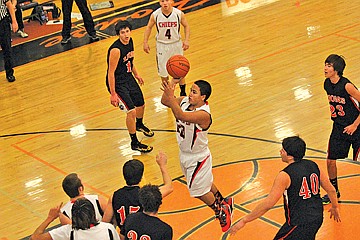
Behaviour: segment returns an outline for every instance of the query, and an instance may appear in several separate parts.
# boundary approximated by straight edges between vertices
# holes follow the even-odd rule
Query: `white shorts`
[[[166,69],[166,64],[168,60],[171,56],[178,55],[183,55],[182,42],[181,40],[175,43],[167,44],[156,42],[157,58],[158,73],[160,77],[167,77],[168,73]]]
[[[203,153],[199,153],[195,154],[191,153],[185,153],[180,151],[180,163],[182,170],[187,182],[187,186],[192,197],[199,197],[204,195],[209,192],[210,192],[213,181],[212,166],[212,157],[210,151],[207,151]]]

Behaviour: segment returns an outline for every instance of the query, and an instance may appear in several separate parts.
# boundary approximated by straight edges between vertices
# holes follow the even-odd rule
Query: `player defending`
[[[212,122],[209,106],[207,100],[211,93],[211,86],[207,81],[201,80],[197,80],[192,86],[190,90],[189,97],[184,97],[174,98],[174,85],[167,82],[162,83],[163,96],[160,102],[171,109],[176,119],[176,127],[177,139],[180,150],[180,164],[187,181],[187,186],[191,196],[199,199],[208,205],[215,213],[217,219],[219,219],[223,232],[227,231],[231,225],[231,218],[233,206],[233,197],[224,198],[213,182],[212,165],[212,158],[211,153],[208,147],[208,141],[207,134]]]
[[[360,122],[359,108],[360,96],[358,89],[346,78],[342,76],[346,65],[345,61],[341,56],[334,54],[330,54],[325,61],[324,73],[326,78],[324,82],[324,88],[327,94],[331,113],[331,118],[333,121],[333,126],[328,145],[327,169],[330,181],[337,191],[337,197],[340,198],[340,192],[338,186],[336,160],[347,158],[350,147],[352,144],[353,152],[353,160],[359,160],[360,142],[360,132],[358,127]],[[330,198],[326,194],[323,198],[323,204],[330,204]]]
[[[309,160],[303,159],[306,149],[306,144],[299,136],[284,138],[280,152],[281,160],[288,165],[276,176],[273,185],[269,194],[252,212],[248,214],[231,227],[230,233],[234,234],[248,223],[260,217],[273,207],[283,195],[284,201],[284,208],[286,221],[275,236],[275,240],[285,239],[294,240],[314,240],[317,233],[323,222],[323,208],[320,195],[320,186],[327,192],[333,201],[332,206],[329,210],[331,219],[333,216],[335,221],[340,222],[340,217],[338,203],[336,197],[336,191],[327,178],[320,170],[315,162]]]
[[[107,59],[108,65],[106,80],[106,84],[109,92],[111,94],[110,99],[112,105],[127,113],[126,121],[126,125],[131,138],[131,146],[132,150],[136,150],[144,153],[152,151],[153,147],[145,145],[138,140],[136,135],[136,131],[141,131],[145,136],[152,137],[154,134],[149,128],[144,125],[143,120],[145,105],[143,94],[139,86],[144,84],[144,81],[137,71],[133,62],[134,60],[134,48],[133,41],[131,37],[131,33],[132,25],[127,21],[119,21],[115,27],[116,34],[120,37],[109,47]],[[135,78],[138,80],[139,84],[136,82]]]
[[[161,239],[168,240],[173,239],[173,231],[170,225],[169,225],[158,218],[158,212],[159,208],[162,203],[162,195],[160,190],[158,186],[149,184],[142,187],[139,191],[139,200],[144,211],[131,214],[126,218],[124,225],[125,236],[138,236],[137,240],[138,239]],[[128,239],[134,239],[133,237]]]
[[[126,218],[131,213],[142,212],[143,209],[139,200],[139,185],[141,180],[143,176],[144,169],[144,165],[140,160],[133,159],[126,162],[123,167],[123,174],[127,185],[115,191],[109,199],[107,208],[106,209],[103,220],[105,222],[111,222],[115,223],[120,229],[120,238],[125,240],[125,230],[123,226]],[[164,185],[159,188],[163,199],[173,191],[172,181],[168,172],[167,167],[167,158],[166,154],[160,151],[156,157],[156,161],[159,166],[162,176]]]
[[[158,73],[162,81],[168,81],[169,79],[168,73],[166,69],[166,64],[169,58],[174,55],[183,55],[183,50],[187,50],[189,46],[190,28],[183,12],[173,6],[173,0],[159,0],[161,8],[154,11],[151,15],[145,31],[144,38],[143,48],[146,53],[150,53],[150,48],[148,42],[153,26],[156,24],[157,31],[156,38],[156,49],[157,53],[156,57],[157,61]],[[180,79],[172,79],[172,83],[175,84],[179,81],[180,91],[180,96],[186,96],[185,86],[185,78]],[[184,27],[185,39],[182,43],[180,32],[180,23]]]

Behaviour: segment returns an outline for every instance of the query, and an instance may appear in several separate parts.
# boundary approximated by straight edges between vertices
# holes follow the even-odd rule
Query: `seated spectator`
[[[158,186],[149,184],[150,185],[146,185],[139,190],[139,200],[143,208],[143,212],[139,212],[132,214],[127,217],[123,226],[126,238],[124,239],[134,239],[131,237],[136,236],[140,239],[162,240],[164,239],[168,240],[172,239],[173,235],[173,231],[171,226],[161,220],[157,217],[159,208],[162,203],[162,196],[160,190]]]
[[[123,167],[123,174],[127,185],[117,190],[113,194],[109,199],[108,203],[103,219],[104,222],[111,222],[116,223],[120,230],[120,234],[121,240],[125,238],[124,234],[123,225],[126,218],[130,213],[140,212],[144,211],[139,200],[139,184],[143,176],[144,168],[144,164],[138,160],[134,159],[126,162]],[[172,181],[168,173],[166,165],[167,165],[167,157],[164,153],[160,151],[156,157],[156,161],[160,168],[162,175],[164,185],[160,187],[160,191],[163,198],[168,195],[173,191]]]
[[[59,217],[61,205],[55,207],[50,209],[48,216],[44,222],[37,228],[33,234],[30,239],[33,240],[67,240],[72,239],[76,240],[83,239],[98,239],[105,240],[107,239],[120,240],[119,236],[114,227],[114,226],[108,223],[100,222],[96,219],[95,210],[93,205],[88,199],[84,198],[78,198],[74,203],[72,209],[72,224],[62,226],[49,231],[45,233],[45,229],[47,228],[49,224]]]
[[[71,210],[76,199],[85,197],[92,203],[95,209],[96,219],[101,222],[105,210],[107,205],[107,200],[101,196],[85,194],[84,191],[84,187],[80,179],[76,173],[71,173],[64,178],[62,185],[64,192],[70,197],[70,201],[65,204],[61,209],[61,213],[59,217],[61,224],[71,224],[71,215],[72,211]]]

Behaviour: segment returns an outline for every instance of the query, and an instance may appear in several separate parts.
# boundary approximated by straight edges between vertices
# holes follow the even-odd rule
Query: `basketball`
[[[175,55],[171,57],[170,57],[168,61],[167,60],[166,68],[169,75],[174,78],[177,79],[185,77],[189,71],[190,67],[190,64],[188,60],[184,56],[180,55]]]

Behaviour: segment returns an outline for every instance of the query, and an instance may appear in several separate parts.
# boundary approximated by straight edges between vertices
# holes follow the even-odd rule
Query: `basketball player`
[[[220,220],[220,224],[223,232],[227,231],[231,225],[231,219],[233,204],[233,197],[224,198],[213,182],[212,165],[212,158],[211,153],[208,147],[208,141],[207,134],[212,122],[209,106],[207,100],[211,93],[211,85],[207,82],[203,80],[197,80],[192,86],[190,90],[189,97],[184,97],[174,98],[174,85],[167,82],[162,82],[162,86],[163,94],[160,102],[171,109],[176,119],[176,135],[180,150],[180,164],[187,181],[187,186],[191,196],[199,199],[208,205],[215,212],[216,218]]]
[[[358,89],[346,78],[342,76],[346,65],[345,61],[341,56],[334,54],[330,54],[325,61],[324,73],[326,78],[324,82],[324,88],[327,94],[331,113],[331,118],[333,121],[333,126],[328,145],[327,169],[330,181],[337,191],[337,197],[340,198],[340,192],[338,186],[336,160],[347,158],[350,147],[352,144],[353,152],[353,160],[357,161],[359,159],[360,143],[360,131],[358,127],[360,122],[359,108],[360,96]],[[323,198],[323,204],[330,204],[330,198],[326,194]]]
[[[143,48],[146,53],[150,53],[150,48],[148,42],[153,26],[156,24],[157,33],[156,36],[156,48],[157,54],[156,54],[158,73],[162,81],[168,81],[169,79],[168,73],[166,69],[166,64],[169,58],[174,55],[183,55],[183,50],[187,50],[189,46],[190,28],[183,12],[173,6],[173,0],[159,0],[160,8],[154,11],[151,15],[145,31],[144,38]],[[172,79],[173,84],[179,82],[180,90],[180,96],[186,96],[185,86],[185,78],[180,79]],[[185,36],[185,40],[181,42],[180,23],[184,28]]]
[[[142,187],[139,191],[139,200],[144,210],[130,215],[125,219],[124,228],[126,239],[145,239],[160,240],[162,239],[167,240],[171,240],[173,237],[173,231],[171,226],[161,220],[157,217],[159,208],[162,203],[162,195],[160,191],[158,186],[149,184]]]
[[[314,240],[317,232],[321,226],[323,221],[323,208],[320,193],[320,185],[329,195],[332,202],[332,206],[329,210],[330,214],[330,218],[334,217],[334,221],[340,222],[340,217],[335,188],[331,184],[327,177],[320,170],[315,162],[309,160],[303,159],[306,149],[306,144],[299,136],[294,136],[283,139],[282,146],[280,154],[282,161],[289,165],[276,176],[271,190],[269,194],[263,202],[256,206],[253,211],[241,219],[231,227],[230,233],[234,234],[239,230],[245,226],[245,224],[260,217],[273,207],[283,194],[285,215],[286,221],[274,238],[276,240],[284,239],[289,240]]]
[[[123,227],[124,222],[127,217],[130,213],[141,212],[143,209],[140,203],[139,198],[139,184],[143,176],[144,168],[144,164],[138,160],[134,159],[126,162],[123,167],[123,175],[127,185],[117,190],[113,194],[109,199],[107,207],[104,215],[103,222],[114,222],[115,219],[117,225],[120,229],[120,235],[121,239],[125,239],[125,231]],[[156,161],[160,168],[163,180],[164,185],[159,188],[163,198],[170,194],[173,190],[172,181],[169,174],[166,166],[167,164],[167,157],[164,153],[160,151],[156,157]]]
[[[72,224],[64,225],[51,230],[45,233],[45,230],[51,222],[58,218],[61,205],[55,207],[50,209],[47,219],[37,228],[33,234],[30,239],[35,240],[62,240],[66,239],[73,240],[83,239],[120,240],[119,236],[113,225],[108,223],[100,222],[96,219],[94,207],[92,203],[88,199],[84,198],[78,198],[74,203],[72,210]]]
[[[71,173],[64,178],[62,184],[63,189],[66,194],[70,197],[70,201],[65,204],[61,209],[61,213],[59,217],[61,224],[65,225],[66,224],[71,224],[71,212],[74,202],[79,198],[85,198],[89,200],[94,206],[97,221],[102,221],[102,217],[107,206],[106,199],[101,196],[85,194],[84,191],[84,187],[80,179],[76,173]]]
[[[106,80],[107,89],[111,95],[110,100],[112,105],[119,108],[127,114],[126,121],[127,128],[131,138],[131,149],[145,153],[151,152],[153,148],[140,142],[137,138],[136,131],[141,131],[146,137],[152,137],[154,134],[149,128],[144,125],[143,120],[145,105],[143,94],[139,86],[144,84],[144,80],[139,74],[133,62],[134,60],[134,48],[133,41],[131,37],[131,33],[132,27],[128,21],[119,21],[115,27],[116,34],[120,37],[110,47],[108,51],[107,61],[108,65]],[[138,84],[135,79],[135,77],[138,81]]]

